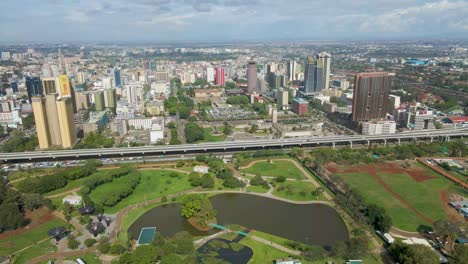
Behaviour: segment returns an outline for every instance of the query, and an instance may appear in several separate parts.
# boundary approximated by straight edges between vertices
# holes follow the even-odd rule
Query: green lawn
[[[54,227],[61,226],[68,226],[65,222],[61,220],[56,218],[37,227],[33,229],[23,233],[0,241],[0,255],[8,255],[29,246],[47,238],[49,238],[47,234],[48,230]],[[32,249],[33,251],[36,249]]]
[[[269,189],[267,189],[261,186],[249,186],[246,188],[248,192],[263,193],[267,193]]]
[[[192,188],[192,187],[188,181],[188,177],[186,174],[164,170],[142,170],[141,173],[141,180],[132,194],[112,207],[105,207],[105,212],[111,214],[116,213],[120,210],[130,205],[168,195]],[[111,182],[97,187],[96,189],[91,192],[90,197],[93,201],[98,202],[102,201],[104,197],[103,196],[121,183],[118,178]]]
[[[242,169],[241,171],[246,173],[255,174],[259,174],[263,176],[272,176],[276,177],[279,176],[283,176],[287,178],[301,179],[305,179],[305,177],[302,173],[293,163],[289,161],[279,160],[274,160],[270,163],[265,161],[258,162],[254,164],[250,167],[246,169]]]
[[[434,221],[445,218],[446,217],[440,197],[440,191],[452,189],[454,185],[452,183],[436,173],[425,168],[427,175],[435,178],[420,182],[416,182],[408,174],[378,174],[381,179],[388,184],[391,189],[402,197],[411,205],[419,211]],[[393,220],[393,224],[398,228],[409,231],[416,231],[419,225],[427,225],[429,224],[399,201],[379,184],[376,181],[372,176],[366,173],[337,173],[340,177],[354,189],[361,193],[368,202],[380,205],[387,209]]]
[[[255,241],[248,237],[244,237],[239,243],[251,248],[253,252],[253,255],[251,259],[248,263],[251,264],[257,264],[274,263],[274,259],[275,260],[279,258],[288,257],[288,253],[284,252],[272,247],[259,242]]]
[[[226,136],[224,134],[214,135],[211,134],[212,130],[212,128],[204,128],[204,139],[197,142],[220,142],[225,140],[226,138]],[[222,132],[223,128],[224,127],[218,127],[218,131]]]
[[[286,181],[281,183],[275,183],[275,187],[273,193],[273,195],[283,198],[291,200],[301,201],[318,200],[322,200],[326,201],[322,194],[318,197],[312,194],[316,189],[312,183],[303,181]]]
[[[19,264],[27,263],[31,259],[48,253],[55,252],[57,248],[55,245],[51,244],[49,240],[36,244],[29,248],[23,251],[18,254],[14,261],[14,263]]]

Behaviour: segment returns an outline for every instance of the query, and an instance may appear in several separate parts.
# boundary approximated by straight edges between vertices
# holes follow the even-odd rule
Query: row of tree
[[[83,186],[80,191],[83,194],[88,194],[98,186],[112,181],[116,178],[118,178],[128,174],[131,172],[131,169],[126,167],[122,167],[117,169],[105,171],[98,173],[95,174],[88,178],[83,182]]]
[[[136,171],[125,176],[120,178],[120,185],[116,186],[103,195],[105,197],[101,204],[108,207],[113,206],[119,202],[133,193],[136,186],[140,183],[141,177],[140,172]]]

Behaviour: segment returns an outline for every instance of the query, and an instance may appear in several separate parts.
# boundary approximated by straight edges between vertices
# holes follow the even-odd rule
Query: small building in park
[[[68,203],[68,204],[76,206],[81,204],[82,200],[82,197],[77,195],[67,195],[62,199],[63,203]]]
[[[193,170],[195,171],[193,172],[195,172],[204,173],[202,174],[208,173],[209,169],[209,167],[207,166],[195,166]]]

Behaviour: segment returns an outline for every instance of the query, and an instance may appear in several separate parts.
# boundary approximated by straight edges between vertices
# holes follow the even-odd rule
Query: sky
[[[168,43],[213,42],[224,43],[235,42],[344,40],[421,39],[437,39],[441,38],[466,39],[468,35],[468,0],[274,0],[108,0],[0,0],[0,42],[19,43],[23,42],[52,43],[93,42],[118,43],[146,42],[157,43]]]

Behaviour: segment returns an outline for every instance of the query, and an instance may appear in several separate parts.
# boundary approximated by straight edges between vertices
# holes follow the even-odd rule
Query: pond
[[[212,263],[206,260],[208,258],[214,258],[222,260],[228,263],[247,264],[252,257],[253,253],[252,249],[236,242],[231,241],[224,239],[216,238],[207,242],[203,245],[197,250],[199,254],[199,262],[202,263],[202,258],[208,263]],[[219,262],[212,262],[217,263]]]
[[[323,204],[293,204],[269,198],[248,194],[220,194],[210,198],[213,206],[218,212],[217,217],[218,224],[224,225],[237,224],[252,230],[256,230],[292,240],[315,245],[332,245],[340,241],[346,241],[350,238],[345,224],[334,208]],[[141,228],[155,226],[163,236],[171,236],[180,231],[187,231],[194,236],[210,235],[218,230],[211,230],[207,232],[196,230],[180,215],[180,206],[175,204],[155,207],[141,216],[129,227],[128,232],[131,238],[137,239]]]

